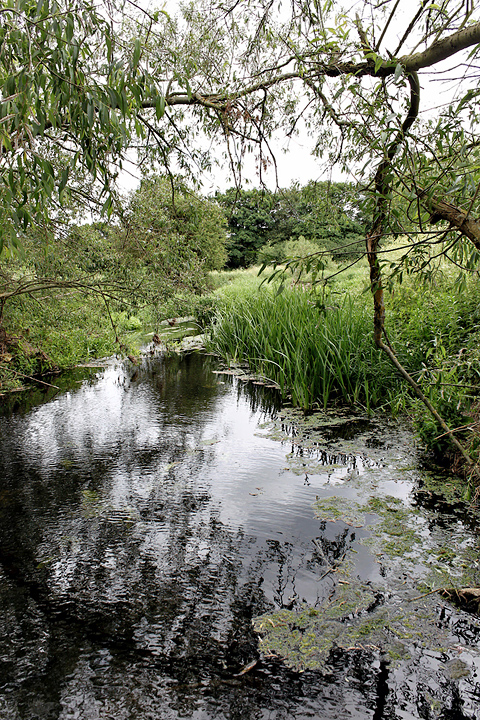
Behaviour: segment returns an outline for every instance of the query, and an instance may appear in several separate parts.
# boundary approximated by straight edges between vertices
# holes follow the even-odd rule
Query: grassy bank
[[[253,371],[279,384],[284,397],[290,396],[294,404],[306,409],[319,405],[325,408],[333,401],[363,405],[367,410],[385,400],[385,388],[392,389],[398,383],[388,364],[376,352],[370,337],[371,320],[365,302],[355,303],[350,295],[342,298],[334,304],[323,305],[308,293],[300,290],[288,290],[277,296],[272,288],[263,287],[256,293],[247,297],[223,296],[210,337],[210,347],[221,355],[234,361],[247,362]],[[379,374],[382,382],[373,382]]]
[[[0,341],[0,394],[28,385],[33,377],[42,377],[72,367],[79,363],[111,355],[121,350],[120,343],[124,351],[129,352],[128,345],[135,332],[144,329],[141,320],[125,312],[111,310],[109,315],[104,304],[94,295],[63,292],[59,295],[50,291],[45,291],[40,299],[24,295],[9,301],[5,308]],[[122,343],[116,341],[117,333]]]

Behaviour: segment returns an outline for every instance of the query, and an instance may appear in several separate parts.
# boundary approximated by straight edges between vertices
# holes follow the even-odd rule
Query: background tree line
[[[229,268],[246,267],[259,262],[281,262],[291,256],[325,252],[338,260],[356,257],[363,252],[366,223],[361,206],[361,193],[353,184],[323,181],[312,181],[303,186],[297,184],[287,189],[280,189],[274,192],[266,189],[239,190],[232,188],[223,193],[216,193],[216,199],[225,209],[228,220],[229,239],[227,243]]]

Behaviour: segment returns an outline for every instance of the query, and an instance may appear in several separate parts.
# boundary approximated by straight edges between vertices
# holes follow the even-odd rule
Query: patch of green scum
[[[355,581],[342,581],[337,585],[334,597],[322,605],[322,613],[325,618],[339,620],[357,616],[372,606],[376,601],[377,595],[370,587]]]
[[[397,600],[389,605],[373,606],[380,591],[376,593],[371,586],[358,582],[348,585],[337,585],[334,598],[326,601],[318,608],[304,608],[299,611],[282,610],[261,616],[253,621],[254,629],[260,636],[260,649],[264,656],[279,656],[288,666],[298,671],[309,669],[325,670],[328,666],[329,653],[335,648],[351,650],[356,648],[378,650],[386,654],[394,665],[411,657],[410,649],[418,646],[445,652],[452,643],[449,628],[439,628],[437,601],[428,598],[426,602],[418,603]]]
[[[419,485],[419,491],[428,494],[439,495],[445,502],[452,504],[462,501],[462,496],[464,489],[458,481],[451,477],[429,471],[423,471],[421,475],[421,481]]]
[[[278,429],[273,429],[275,430],[271,430],[266,434],[262,434],[262,437],[266,437],[269,439],[277,441],[282,442],[286,439],[286,435],[285,434],[282,430]]]
[[[429,588],[478,586],[480,582],[480,563],[478,547],[466,543],[463,532],[446,536],[440,529],[426,529],[426,525],[419,510],[403,505],[400,500],[390,497],[383,498],[375,497],[369,499],[363,510],[373,512],[379,516],[380,521],[369,528],[371,532],[371,536],[360,541],[370,547],[373,552],[386,555],[393,559],[400,559],[404,566],[409,566],[412,573],[416,568],[418,575],[419,565],[423,568],[422,583]]]
[[[87,489],[82,491],[81,495],[82,495],[81,501],[82,513],[86,518],[90,518],[100,516],[105,509],[105,506],[98,493]]]
[[[294,475],[303,475],[306,473],[310,475],[316,475],[327,474],[339,469],[345,470],[345,466],[338,464],[334,464],[326,465],[314,459],[310,459],[307,457],[293,457],[291,455],[287,456],[288,468]]]
[[[441,546],[429,550],[429,558],[426,563],[427,571],[423,579],[423,588],[428,591],[440,588],[453,588],[476,587],[480,586],[480,557],[478,548],[471,546],[464,547],[460,543],[448,548]]]
[[[339,496],[330,496],[332,497],[321,498],[317,497],[314,506],[315,516],[324,521],[339,520],[351,525],[362,526],[365,524],[365,512],[357,502],[347,498]]]
[[[467,664],[463,661],[458,658],[454,658],[446,663],[444,668],[444,672],[447,677],[453,680],[458,680],[462,678],[467,677],[471,675],[471,671]]]
[[[367,513],[378,516],[378,521],[368,526],[370,536],[359,540],[377,556],[387,556],[390,560],[399,562],[402,568],[421,581],[426,591],[444,587],[478,587],[480,583],[480,553],[477,547],[466,543],[463,533],[459,532],[458,537],[450,534],[446,536],[441,530],[428,527],[419,509],[406,506],[397,498],[390,496],[372,496],[362,505],[348,498],[334,496],[323,498],[317,498],[314,504],[315,515],[322,520],[336,522],[341,521],[356,527],[365,525]]]
[[[392,558],[401,558],[406,560],[415,558],[415,562],[424,552],[425,538],[421,535],[424,525],[420,523],[421,515],[419,510],[404,505],[402,501],[391,496],[374,496],[369,498],[367,502],[361,509],[366,513],[375,513],[381,520],[370,527],[371,537],[362,540],[363,544],[368,545],[376,554],[385,554]]]
[[[356,422],[360,420],[359,416],[339,415],[334,417],[320,410],[306,416],[303,411],[293,408],[283,408],[274,420],[262,424],[261,429],[267,432],[267,437],[272,439],[291,440],[303,447],[314,447],[317,443],[325,440],[323,433],[334,428],[341,427],[351,422]],[[356,443],[351,443],[353,449]]]
[[[457,556],[457,551],[450,546],[445,546],[447,547],[432,548],[427,551],[427,555],[433,556],[433,557],[442,562],[450,564],[450,563],[454,562]]]
[[[95,491],[87,489],[81,491],[81,508],[83,517],[90,520],[94,518],[99,518],[107,514],[112,511],[111,505],[107,504],[103,498]]]
[[[428,703],[432,711],[436,717],[439,717],[440,712],[445,708],[445,702],[444,702],[433,697],[430,693],[426,692],[425,695],[425,699]]]
[[[408,659],[410,655],[407,648],[403,644],[399,642],[393,641],[390,646],[386,650],[386,654],[391,664],[394,666],[398,665],[399,663]]]

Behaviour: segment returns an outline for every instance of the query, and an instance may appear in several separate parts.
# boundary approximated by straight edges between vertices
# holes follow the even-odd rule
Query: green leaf
[[[66,167],[62,172],[61,174],[61,178],[59,186],[59,193],[60,195],[66,186],[68,181],[70,169],[70,167]]]
[[[114,109],[120,106],[120,102],[121,102],[119,93],[113,88],[108,86],[107,91],[108,95],[109,95],[111,107]]]
[[[46,174],[53,178],[55,177],[55,172],[52,164],[48,160],[44,159],[42,162],[43,169]]]
[[[87,118],[89,126],[92,127],[94,122],[94,118],[95,108],[93,102],[94,101],[89,101],[87,107]]]
[[[136,38],[134,45],[134,50],[132,62],[132,67],[135,68],[137,67],[140,59],[141,53],[141,47],[140,40]]]
[[[13,95],[15,93],[16,89],[16,81],[14,76],[10,75],[7,79],[7,80],[5,84],[5,92],[7,96]]]
[[[257,274],[259,276],[263,273],[266,268],[268,263],[264,262],[259,270]]]
[[[107,216],[110,216],[112,212],[113,208],[113,202],[112,197],[110,194],[107,199],[104,203],[101,209],[101,214],[107,214]]]
[[[68,43],[72,40],[74,32],[74,21],[73,16],[74,15],[70,14],[67,17],[66,27],[65,29],[65,33]]]
[[[162,95],[158,95],[156,99],[156,114],[157,120],[160,120],[163,116],[165,112],[165,97]]]
[[[26,229],[31,222],[31,218],[29,213],[28,212],[24,207],[20,206],[17,209],[17,216],[21,225],[23,226],[23,229]]]

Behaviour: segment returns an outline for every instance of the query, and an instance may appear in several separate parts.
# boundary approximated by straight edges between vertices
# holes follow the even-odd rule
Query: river
[[[219,372],[216,359],[194,353],[182,356],[144,358],[139,368],[111,361],[104,368],[63,379],[62,390],[6,410],[0,418],[0,714],[1,720],[207,720],[472,719],[480,717],[480,621],[433,589],[479,585],[477,513],[460,501],[452,480],[438,492],[436,474],[421,467],[411,433],[399,423],[346,414],[309,416],[281,407],[274,391]]]

